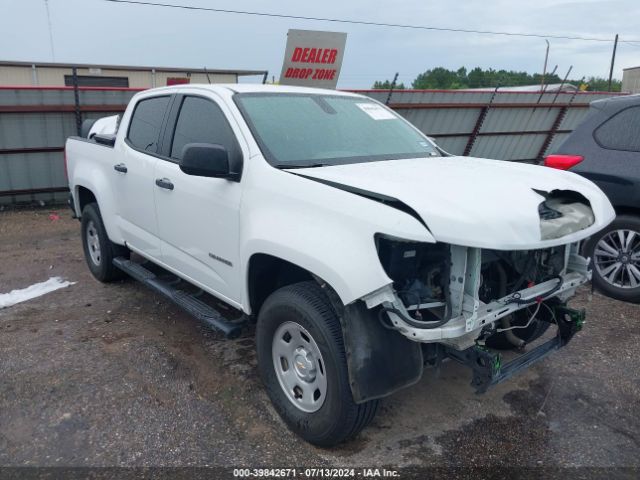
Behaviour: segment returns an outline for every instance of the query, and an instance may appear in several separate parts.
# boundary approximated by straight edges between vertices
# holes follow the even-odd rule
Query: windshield
[[[266,158],[272,165],[282,168],[334,165],[406,158],[430,157],[439,155],[434,145],[392,111],[368,99],[346,96],[310,94],[262,93],[235,94],[234,98]]]

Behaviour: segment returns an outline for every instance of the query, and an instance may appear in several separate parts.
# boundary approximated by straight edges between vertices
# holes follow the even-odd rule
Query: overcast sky
[[[0,0],[0,60],[45,61],[178,67],[207,67],[213,69],[265,69],[277,77],[281,70],[287,30],[291,28],[348,32],[347,45],[339,88],[369,88],[376,79],[392,78],[396,70],[407,87],[419,72],[438,66],[457,69],[462,66],[541,72],[545,48],[544,39],[438,32],[259,17],[113,3],[102,0],[49,0],[51,38],[44,0]],[[371,0],[325,0],[314,2],[283,0],[272,2],[253,0],[162,0],[166,3],[310,16],[471,29],[612,38],[618,32],[623,40],[638,40],[636,44],[620,43],[614,76],[621,79],[623,67],[640,66],[640,0],[567,1],[563,0],[427,0],[383,1]],[[571,77],[608,76],[612,43],[551,39],[550,70],[557,64],[560,77],[573,65]]]

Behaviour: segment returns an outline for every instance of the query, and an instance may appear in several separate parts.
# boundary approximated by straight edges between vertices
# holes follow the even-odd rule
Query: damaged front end
[[[587,259],[579,254],[580,241],[546,248],[521,250],[498,250],[437,243],[409,242],[377,234],[375,241],[381,264],[393,284],[363,298],[369,309],[378,306],[380,321],[412,340],[423,343],[440,343],[459,350],[481,343],[500,344],[520,348],[540,335],[542,328],[534,329],[536,322],[553,322],[556,306],[564,304],[578,286],[590,280],[591,276]],[[595,219],[590,203],[581,193],[568,190],[553,190],[549,192],[535,190],[541,198],[538,208],[541,241],[564,237],[586,229],[594,223]]]
[[[501,382],[567,344],[584,321],[584,313],[568,308],[565,303],[575,292],[576,288],[589,280],[591,276],[587,259],[579,254],[579,242],[544,249],[504,251],[474,248],[439,243],[431,244],[404,241],[379,235],[375,240],[382,266],[394,283],[361,299],[384,327],[398,332],[408,339],[421,344],[425,364],[436,365],[446,357],[468,365],[473,373],[472,384],[477,392],[483,392],[492,385]],[[524,352],[526,345],[541,336],[550,324],[558,328],[554,338],[522,354],[510,363],[503,363],[501,354],[493,348],[511,348]]]
[[[545,199],[539,205],[538,209],[540,220],[540,226],[541,240],[550,240],[559,238],[586,229],[595,223],[595,217],[589,201],[581,194],[575,191],[561,190],[554,190],[550,192],[546,192],[539,190],[533,190]]]
[[[427,244],[401,241],[380,236],[376,239],[382,266],[394,283],[363,298],[368,308],[379,307],[381,320],[411,340],[424,343],[442,343],[459,350],[475,345],[478,341],[510,330],[509,317],[516,312],[538,304],[551,308],[550,303],[564,303],[574,293],[576,288],[590,279],[587,259],[579,255],[579,243],[538,250],[514,251],[499,251],[443,244]],[[521,339],[513,343],[515,348],[525,346]]]
[[[402,199],[423,222],[431,240],[416,241],[378,233],[374,237],[379,261],[390,282],[347,306],[343,330],[352,388],[356,401],[382,397],[418,381],[424,366],[435,366],[447,357],[467,365],[473,372],[473,385],[479,393],[538,361],[567,344],[584,322],[584,312],[570,309],[566,304],[578,287],[590,280],[589,260],[580,255],[580,242],[608,224],[616,215],[605,196],[592,185],[564,176],[551,176],[542,170],[519,168],[509,170],[499,191],[479,188],[468,176],[461,176],[465,194],[452,197],[434,181],[429,190],[386,190],[372,181],[361,183]],[[430,172],[436,177],[448,169],[478,166],[462,159],[462,164],[444,164]],[[500,350],[507,349],[521,353],[516,359],[505,364]],[[556,337],[537,342],[550,326],[556,330]],[[494,163],[479,163],[496,174],[505,173]],[[435,207],[444,197],[449,200],[445,209]],[[345,176],[348,172],[340,170],[333,177]],[[402,181],[412,181],[408,175]]]

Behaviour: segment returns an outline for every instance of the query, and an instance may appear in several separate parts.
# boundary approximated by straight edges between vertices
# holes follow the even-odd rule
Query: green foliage
[[[390,89],[391,87],[392,82],[388,80],[384,80],[386,81],[375,81],[372,88],[375,89]],[[399,83],[394,86],[394,89],[402,90],[406,88],[404,84],[405,83]]]
[[[608,91],[608,79],[600,77],[590,77],[582,82],[588,86],[587,91]],[[622,83],[620,80],[612,79],[612,92],[621,92]]]
[[[469,71],[464,67],[452,71],[442,67],[436,67],[418,75],[412,83],[412,89],[454,89],[477,88],[494,88],[498,86],[514,86],[537,85],[542,84],[542,75],[538,73],[530,74],[526,72],[508,70],[495,70],[491,68],[485,70],[477,66]],[[608,91],[608,80],[601,77],[590,77],[584,81],[576,80],[570,80],[566,82],[590,91]],[[545,84],[559,84],[563,80],[557,74],[551,75],[547,73],[545,77]],[[373,86],[374,89],[389,89],[392,82],[385,80],[384,82],[376,81]],[[618,93],[621,89],[621,80],[612,80],[612,90]],[[404,84],[396,85],[395,89],[405,89]]]

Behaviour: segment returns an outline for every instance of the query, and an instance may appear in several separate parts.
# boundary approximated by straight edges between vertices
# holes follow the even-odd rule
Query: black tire
[[[114,266],[112,262],[115,257],[121,256],[128,257],[130,252],[126,247],[116,244],[110,241],[106,232],[97,203],[90,203],[85,206],[82,212],[81,221],[81,231],[83,248],[87,265],[93,276],[100,281],[106,283],[123,278],[126,276],[123,272]],[[93,242],[89,239],[98,237],[95,241],[99,246],[99,256],[95,256],[96,249],[92,247]],[[92,250],[94,254],[92,258]]]
[[[550,325],[550,311],[542,305],[536,317],[527,328],[516,329],[512,330],[515,336],[525,342],[525,344],[531,343],[538,339],[546,332]],[[516,348],[507,338],[505,332],[498,332],[487,338],[486,343],[487,347],[500,350],[508,350]],[[525,326],[537,307],[534,305],[527,308],[514,312],[511,317],[511,326]],[[501,326],[499,319],[497,325]]]
[[[604,294],[612,298],[624,301],[636,303],[640,303],[640,286],[625,288],[614,285],[604,278],[594,263],[595,255],[595,250],[598,243],[610,233],[617,230],[628,230],[636,232],[636,238],[640,240],[640,217],[625,214],[623,215],[618,215],[614,221],[603,230],[588,239],[584,247],[585,255],[591,258],[591,267],[593,272],[592,281],[595,287]],[[640,245],[639,240],[635,240],[636,251],[640,251]]]
[[[291,429],[308,442],[323,447],[331,447],[354,437],[374,418],[378,405],[377,399],[357,405],[353,399],[349,383],[346,358],[340,323],[328,298],[322,289],[314,282],[303,282],[281,288],[268,297],[259,313],[256,333],[259,370],[267,392],[277,412]],[[278,328],[286,322],[295,322],[304,328],[316,343],[322,357],[326,374],[326,395],[321,407],[313,413],[308,413],[301,410],[289,399],[278,379],[272,354],[273,339]]]

